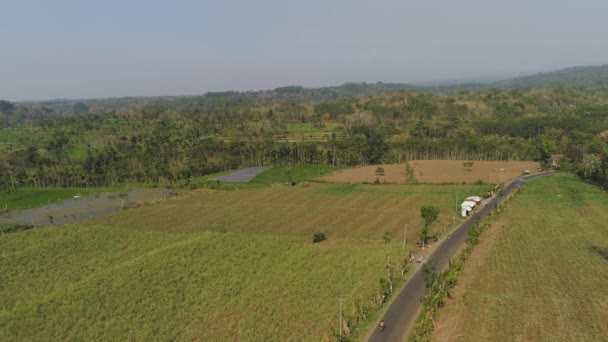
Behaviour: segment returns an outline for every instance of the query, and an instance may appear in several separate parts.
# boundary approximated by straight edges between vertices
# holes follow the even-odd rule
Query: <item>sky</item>
[[[604,0],[458,0],[375,0],[312,0],[200,1],[110,0],[99,1],[79,0],[0,0],[0,99],[19,100],[201,94],[209,91],[270,89],[288,85],[318,86],[337,85],[347,82],[393,82],[408,83],[512,76],[557,69],[570,66],[608,64],[608,1]]]

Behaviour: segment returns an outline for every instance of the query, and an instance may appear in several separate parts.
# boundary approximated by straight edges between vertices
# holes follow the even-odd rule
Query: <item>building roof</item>
[[[461,203],[461,207],[471,207],[471,208],[475,207],[477,203],[474,201],[465,201]]]

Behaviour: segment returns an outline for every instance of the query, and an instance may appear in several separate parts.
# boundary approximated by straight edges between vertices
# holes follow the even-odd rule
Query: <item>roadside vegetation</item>
[[[445,308],[439,310],[434,339],[438,341],[539,340],[563,341],[572,340],[599,340],[608,335],[608,288],[604,285],[608,284],[608,195],[592,185],[585,184],[568,174],[557,174],[536,179],[522,189],[481,237],[480,244],[472,253],[449,299],[445,299]]]

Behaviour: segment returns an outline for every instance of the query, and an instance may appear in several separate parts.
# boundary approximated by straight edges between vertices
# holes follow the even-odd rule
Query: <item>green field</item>
[[[83,196],[101,192],[111,190],[110,188],[59,188],[25,187],[21,187],[10,191],[4,190],[0,191],[0,211],[6,211],[24,209],[44,205],[61,200],[71,198],[76,195],[80,195]],[[114,191],[120,190],[117,187]]]
[[[297,183],[312,179],[321,177],[343,169],[343,167],[321,166],[308,166],[278,167],[273,167],[259,174],[253,179],[251,183],[269,185],[276,183],[287,183],[288,179],[286,173],[287,170],[291,170],[292,176],[292,180]]]
[[[408,247],[412,249],[414,238],[421,224],[419,209],[424,203],[441,206],[442,214],[432,233],[445,229],[451,222],[455,192],[475,194],[485,190],[484,186],[378,185],[344,185],[313,183],[306,186],[261,187],[234,191],[198,190],[179,198],[101,218],[87,225],[53,227],[8,234],[0,237],[0,292],[0,340],[122,340],[126,339],[145,340],[193,339],[198,340],[334,340],[338,329],[338,296],[345,296],[344,317],[351,325],[364,320],[367,314],[381,303],[383,290],[380,280],[386,277],[387,246],[391,259],[391,267],[397,275],[400,260],[405,254],[400,248],[404,224],[409,222]],[[318,244],[311,244],[312,232],[326,231],[328,239]],[[392,241],[387,245],[383,238],[388,230]]]
[[[532,180],[508,205],[495,224],[483,234],[481,244],[475,248],[456,288],[455,297],[440,313],[440,318],[436,325],[436,340],[483,341],[593,341],[607,340],[608,331],[608,194],[591,185],[585,184],[565,173]]]
[[[381,240],[383,232],[390,231],[396,236],[403,235],[403,223],[412,226],[411,237],[415,236],[422,223],[419,213],[421,205],[432,204],[441,208],[441,212],[436,229],[448,226],[454,217],[455,194],[479,194],[486,190],[487,185],[388,185],[311,183],[294,187],[284,186],[251,188],[233,191],[199,190],[188,196],[147,207],[99,219],[99,223],[121,226],[144,231],[153,230],[183,232],[211,231],[293,235],[300,236],[304,242],[316,231],[327,231],[330,240],[334,238],[354,240],[366,239]],[[462,219],[456,217],[457,223]]]

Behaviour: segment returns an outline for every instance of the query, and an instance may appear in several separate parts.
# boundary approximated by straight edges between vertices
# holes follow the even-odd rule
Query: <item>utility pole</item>
[[[340,297],[337,298],[339,302],[339,307],[340,309],[339,314],[340,312],[339,321],[339,341],[342,341],[342,308],[344,299],[345,298],[340,296]]]
[[[458,212],[458,192],[456,193],[455,202],[455,212],[453,214],[452,219],[452,223],[454,226],[455,222],[456,212]]]
[[[389,292],[391,293],[393,292],[393,288],[391,279],[390,274],[390,255],[387,255],[387,279],[389,283]]]
[[[387,278],[389,282],[389,290],[391,294],[393,292],[393,288],[392,283],[390,276],[390,264],[387,268]]]
[[[406,243],[407,229],[408,225],[406,223],[404,226],[404,233],[403,246],[403,250],[407,249],[406,248]]]

